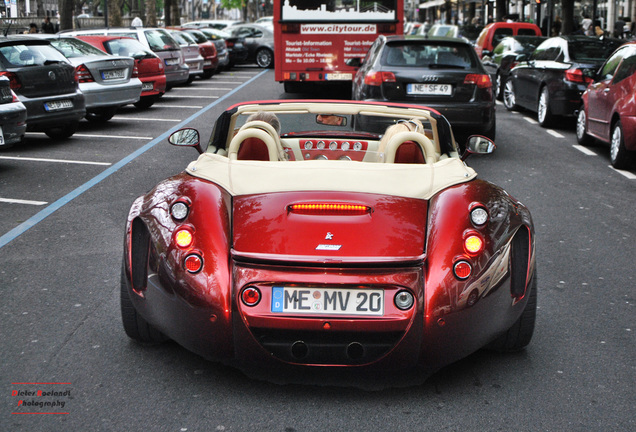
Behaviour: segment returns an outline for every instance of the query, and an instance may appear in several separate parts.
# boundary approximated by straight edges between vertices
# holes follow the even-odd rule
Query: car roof
[[[394,42],[402,41],[411,42],[422,42],[423,44],[434,45],[437,43],[450,44],[456,44],[461,45],[472,46],[470,43],[463,39],[459,38],[448,37],[438,36],[414,35],[393,35],[389,36],[385,36],[387,43]]]

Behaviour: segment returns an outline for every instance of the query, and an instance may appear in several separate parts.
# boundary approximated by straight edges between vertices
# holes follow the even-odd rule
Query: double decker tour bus
[[[404,14],[403,7],[404,0],[274,0],[275,78],[278,82],[284,82],[285,92],[301,92],[316,84],[325,85],[344,84],[350,86],[356,68],[344,63],[351,58],[364,58],[369,48],[379,35],[402,34]]]

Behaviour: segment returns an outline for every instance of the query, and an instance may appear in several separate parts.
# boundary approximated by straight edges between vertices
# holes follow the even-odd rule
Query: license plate
[[[192,70],[199,70],[201,65],[201,63],[187,63],[188,67]]]
[[[102,79],[105,80],[120,79],[125,77],[125,70],[123,69],[119,69],[115,70],[101,71]]]
[[[349,315],[382,316],[384,311],[384,291],[379,289],[346,289],[275,286],[272,289],[272,295],[271,312],[276,313],[304,314],[311,315]]]
[[[452,95],[452,85],[448,84],[417,84],[407,84],[407,94],[424,95]]]
[[[175,65],[179,64],[179,59],[177,58],[172,58],[170,59],[166,59],[165,62],[166,65],[169,66]]]
[[[337,80],[352,80],[352,74],[350,73],[328,73],[330,74],[325,74],[325,79],[334,81]]]
[[[44,106],[46,111],[54,111],[68,109],[73,108],[73,104],[71,100],[61,100],[57,101],[50,101],[45,103]]]
[[[153,90],[154,86],[154,83],[150,82],[147,82],[142,84],[142,91],[148,91]]]
[[[210,60],[205,60],[204,62],[204,66],[210,66],[212,65],[212,61]]]

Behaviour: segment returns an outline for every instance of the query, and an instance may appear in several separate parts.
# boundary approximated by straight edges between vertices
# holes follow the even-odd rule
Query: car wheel
[[[586,115],[583,104],[582,105],[577,116],[576,133],[577,142],[582,145],[589,145],[593,141],[591,136],[587,134],[586,119]]]
[[[256,62],[259,67],[264,68],[271,68],[273,61],[273,54],[270,50],[265,48],[262,48],[257,51],[256,56]]]
[[[103,123],[109,121],[115,114],[117,110],[117,107],[113,108],[105,108],[94,111],[88,112],[86,113],[85,118],[89,121],[99,123]]]
[[[210,79],[214,74],[215,70],[207,70],[205,71],[204,71],[201,77],[203,79]]]
[[[193,75],[189,75],[188,80],[183,84],[186,85],[190,85],[194,80],[195,76]]]
[[[169,339],[162,333],[150,324],[142,317],[137,312],[130,298],[124,267],[122,266],[120,301],[123,327],[126,333],[130,338],[139,342],[150,343],[159,343],[164,342]]]
[[[533,334],[536,320],[537,300],[537,275],[535,270],[532,281],[529,287],[528,300],[524,309],[517,321],[502,335],[489,344],[486,348],[501,352],[513,352],[521,350],[529,344]]]
[[[504,85],[503,100],[504,105],[507,110],[511,111],[516,110],[520,107],[516,104],[516,99],[513,82],[511,80],[507,80]]]
[[[505,83],[501,75],[501,74],[498,73],[496,77],[496,84],[495,91],[497,100],[503,101],[503,99],[504,87]]]
[[[79,122],[69,123],[64,125],[60,127],[52,128],[45,131],[45,134],[51,138],[56,139],[65,139],[71,137],[77,130]]]
[[[135,103],[134,102],[134,106],[140,109],[147,109],[151,107],[160,97],[161,96],[147,96],[141,97],[139,101]]]
[[[549,95],[547,87],[543,87],[540,94],[538,103],[537,108],[537,116],[539,124],[543,127],[547,127],[551,125],[554,119],[553,115],[550,111],[550,106]]]
[[[623,133],[622,132],[622,127],[620,119],[613,124],[611,132],[610,151],[610,160],[613,167],[617,169],[624,169],[629,168],[634,156],[634,153],[627,150],[625,146]]]

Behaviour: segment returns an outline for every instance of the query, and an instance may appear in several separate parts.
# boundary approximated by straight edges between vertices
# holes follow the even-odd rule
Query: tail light
[[[202,268],[203,262],[201,256],[194,254],[190,254],[185,258],[184,263],[185,269],[190,273],[195,273],[199,272]]]
[[[570,82],[586,84],[593,82],[593,79],[584,75],[582,69],[573,68],[565,71],[565,79]]]
[[[371,72],[365,76],[364,83],[371,86],[381,86],[383,83],[396,82],[396,78],[393,72],[383,72],[375,71]]]
[[[464,81],[464,84],[473,84],[480,88],[488,88],[492,87],[492,83],[489,74],[467,74]]]
[[[91,73],[88,69],[84,64],[77,66],[75,72],[76,80],[80,83],[82,83],[95,82],[95,81]]]
[[[288,205],[288,211],[292,213],[308,215],[338,215],[342,216],[357,215],[363,215],[371,212],[371,208],[365,205],[342,203],[300,203],[296,204]]]
[[[300,24],[295,23],[297,24],[281,24],[281,31],[284,33],[300,33]]]
[[[255,287],[250,286],[244,289],[241,294],[241,299],[245,305],[250,306],[254,306],[258,304],[260,300],[261,296],[260,291]]]
[[[466,251],[470,254],[477,254],[483,250],[484,246],[484,242],[480,236],[474,234],[471,234],[464,239],[464,247]]]
[[[234,41],[226,40],[226,47],[228,48],[232,48],[234,45]]]
[[[2,71],[1,73],[0,71],[0,76],[3,76],[7,77],[10,81],[10,86],[11,90],[17,90],[21,88],[22,86],[17,75],[16,74],[12,72]]]
[[[13,91],[14,90],[11,90],[12,98],[12,102],[19,102],[19,98],[17,96]]]
[[[187,248],[193,244],[194,240],[193,234],[192,230],[188,228],[182,227],[175,232],[174,236],[174,240],[177,246],[183,248]]]
[[[133,68],[132,74],[132,78],[137,78],[139,74],[139,70],[137,64],[135,64]]]
[[[472,268],[470,264],[466,261],[461,260],[463,261],[459,261],[454,265],[453,270],[454,274],[458,279],[463,280],[467,279],[470,275],[472,272]]]

